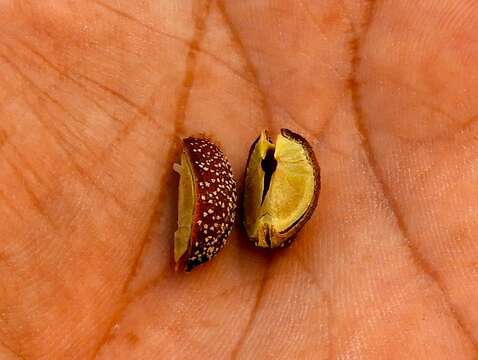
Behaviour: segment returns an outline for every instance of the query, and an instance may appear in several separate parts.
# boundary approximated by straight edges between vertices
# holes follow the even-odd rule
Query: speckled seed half
[[[197,266],[208,261],[218,253],[224,246],[234,224],[237,204],[237,198],[236,185],[229,162],[217,145],[206,139],[190,137],[183,140],[184,152],[189,158],[194,177],[195,199],[190,243],[188,247],[185,263],[185,271],[190,271]]]

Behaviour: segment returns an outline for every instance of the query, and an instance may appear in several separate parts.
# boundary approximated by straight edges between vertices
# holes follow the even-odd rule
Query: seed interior
[[[277,138],[275,146],[268,139],[264,131],[252,150],[247,169],[246,178],[244,203],[245,225],[249,237],[257,239],[259,246],[270,247],[278,246],[282,240],[281,235],[299,222],[310,206],[314,197],[315,185],[314,169],[302,144],[281,134]]]
[[[283,136],[279,135],[276,142],[274,156],[277,161],[277,167],[272,176],[270,188],[263,203],[263,211],[271,216],[274,227],[277,232],[285,231],[289,227],[305,213],[313,198],[315,189],[314,181],[314,170],[302,145]]]
[[[174,257],[176,264],[180,259],[187,251],[191,236],[191,230],[194,207],[194,198],[195,194],[194,187],[194,177],[192,169],[186,154],[181,154],[181,165],[175,164],[174,169],[178,172],[180,176],[178,198],[178,228],[175,233],[174,238]]]

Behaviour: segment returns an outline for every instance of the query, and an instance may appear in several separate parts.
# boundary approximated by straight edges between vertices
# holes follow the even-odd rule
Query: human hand
[[[102,359],[247,358],[348,359],[473,358],[477,354],[478,314],[477,184],[477,99],[478,84],[476,19],[478,11],[475,1],[234,1],[52,1],[4,1],[0,6],[0,324],[0,359]],[[177,176],[172,171],[181,138],[203,132],[221,145],[240,184],[249,147],[263,128],[277,132],[282,126],[301,133],[314,147],[321,167],[322,190],[317,211],[290,248],[269,253],[251,247],[237,225],[223,251],[212,261],[188,274],[173,272],[171,246],[176,223]]]

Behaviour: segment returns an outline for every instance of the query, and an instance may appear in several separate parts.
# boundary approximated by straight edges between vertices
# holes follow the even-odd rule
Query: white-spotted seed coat
[[[195,185],[195,202],[190,244],[186,255],[185,270],[189,271],[201,264],[208,261],[218,253],[224,246],[234,224],[237,205],[237,198],[236,185],[229,162],[217,145],[206,139],[189,137],[183,140],[184,152],[189,158],[192,167]]]

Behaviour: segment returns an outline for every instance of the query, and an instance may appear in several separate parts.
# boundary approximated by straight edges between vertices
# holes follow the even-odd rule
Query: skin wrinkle
[[[334,73],[337,77],[339,81],[344,81],[347,80],[340,75],[342,75],[338,70],[336,66],[327,62],[320,61],[320,59],[314,58],[306,53],[302,52],[303,53],[297,53],[297,56],[301,56],[303,58],[315,61],[315,65],[320,65]],[[247,48],[256,54],[260,54],[267,58],[271,59],[275,59],[275,55],[271,53],[266,51],[263,47],[248,45]],[[294,69],[294,73],[293,76],[303,81],[307,81],[310,80],[301,75],[300,69]]]
[[[61,69],[50,61],[30,44],[20,38],[16,37],[14,40],[42,60],[42,61],[56,72],[57,72],[61,80],[67,79],[82,89],[87,93],[90,91],[85,86],[67,74],[70,73],[75,74],[69,69],[65,68]],[[119,123],[124,123],[123,121],[107,111],[105,107],[104,107],[92,97],[84,96],[107,115],[111,118]],[[4,41],[3,45],[8,48],[16,55],[19,56],[12,47],[8,45]],[[79,74],[76,75],[80,76]]]
[[[67,157],[68,157],[73,168],[79,176],[80,181],[86,186],[93,186],[106,199],[111,199],[123,212],[128,212],[129,206],[118,198],[115,193],[101,187],[93,177],[89,175],[88,171],[82,168],[75,159],[73,154],[67,147],[68,142],[64,139],[59,131],[52,127],[49,132],[49,134]],[[29,104],[31,112],[42,125],[47,129],[47,121],[43,119],[43,116],[38,112],[33,104]],[[108,207],[104,207],[103,211],[108,212]]]
[[[125,18],[130,21],[144,27],[152,32],[169,38],[184,44],[185,46],[189,45],[189,41],[179,36],[178,36],[164,32],[148,24],[144,23],[139,19],[128,14],[111,6],[97,0],[89,0],[92,2],[112,12],[118,16]],[[254,79],[250,75],[252,74],[244,74],[229,65],[220,57],[209,51],[205,49],[200,46],[198,46],[194,51],[202,54],[209,57],[219,64],[226,68],[234,75],[248,83],[252,85],[255,85]]]
[[[266,266],[265,264],[266,270],[262,278],[256,294],[256,300],[252,308],[250,313],[244,330],[238,339],[231,351],[230,358],[233,360],[237,359],[242,348],[253,328],[254,323],[257,317],[264,295],[265,297],[266,284],[272,279],[269,275],[269,270],[272,265],[274,257],[269,257]]]
[[[163,282],[166,278],[168,271],[168,269],[162,270],[159,274],[154,277],[146,284],[137,290],[133,292],[127,293],[128,298],[129,296],[130,302],[136,301],[135,300],[142,297],[149,291],[159,286],[159,284]]]
[[[338,107],[337,106],[333,114],[329,117],[324,120],[318,130],[313,130],[305,126],[298,121],[286,107],[280,104],[274,100],[270,100],[269,96],[269,100],[273,106],[277,107],[278,109],[282,111],[288,116],[289,120],[293,122],[297,127],[301,129],[301,132],[307,133],[317,141],[322,137],[325,131],[323,130],[327,129],[331,121],[335,115],[337,111]],[[313,143],[313,141],[310,142]]]
[[[55,193],[55,187],[46,187],[48,186],[34,170],[30,163],[29,164],[23,156],[22,156],[20,151],[16,147],[12,142],[10,146],[15,152],[17,156],[24,164],[23,168],[27,168],[30,172],[37,180],[37,182],[41,183],[47,190],[47,194],[44,198],[49,198],[49,195]],[[11,205],[12,210],[18,215],[20,215],[17,209]],[[77,211],[71,214],[71,220],[77,215]],[[36,115],[39,116],[34,109],[34,107],[31,107],[32,112]],[[104,196],[107,192],[101,191],[101,192]],[[92,184],[93,182],[93,179],[88,178]],[[7,156],[4,156],[5,160],[8,162]],[[58,230],[61,228],[57,225],[56,229]],[[18,217],[23,220],[23,216]],[[6,200],[6,197],[3,193],[3,196]],[[80,173],[80,179],[84,180],[82,179]],[[15,163],[19,163],[16,160]],[[7,200],[8,204],[10,202]],[[97,188],[101,190],[103,189]]]
[[[323,139],[317,139],[316,142],[322,148],[326,149],[332,154],[333,154],[342,159],[350,159],[351,155],[348,153],[339,149],[328,142],[327,138],[324,137]],[[327,129],[324,129],[324,134],[326,130]],[[332,123],[330,121],[328,124]]]
[[[22,354],[22,347],[19,342],[16,342],[16,344],[7,344],[0,336],[0,347],[2,347],[15,356],[20,359],[26,360],[24,359],[26,359],[25,355]],[[5,319],[4,314],[0,313],[0,319],[1,323],[8,323],[8,320]],[[5,336],[4,332],[0,335]],[[7,335],[9,334],[8,330],[7,332],[6,331]],[[7,265],[10,266],[10,264]]]
[[[453,133],[451,135],[449,130],[445,131],[434,136],[423,138],[416,139],[412,139],[406,136],[401,134],[397,134],[396,132],[392,132],[393,136],[402,141],[409,143],[413,146],[414,145],[417,147],[426,144],[441,142],[451,142],[455,141],[458,136],[462,135],[476,123],[478,122],[478,115],[474,115],[462,121],[462,125],[458,128],[452,129]]]
[[[6,155],[3,158],[13,171],[18,179],[23,185],[23,188],[27,194],[30,200],[31,205],[36,211],[40,215],[41,215],[46,222],[54,231],[54,233],[57,233],[58,227],[56,223],[53,220],[48,214],[45,209],[42,203],[31,187],[29,183],[18,167],[11,161],[10,161]]]
[[[133,101],[124,95],[117,91],[91,78],[86,75],[76,72],[78,73],[73,73],[77,76],[95,85],[107,93],[120,100],[135,110],[147,119],[152,123],[158,125],[155,121],[151,116],[151,114],[147,113],[141,105],[137,104]]]
[[[197,49],[206,32],[206,22],[208,18],[210,9],[210,1],[208,1],[202,10],[203,14],[196,16],[195,23],[195,32],[186,56],[186,68],[181,90],[178,99],[175,118],[174,133],[179,138],[183,132],[184,123],[186,118],[186,111],[192,86],[193,86],[197,59]],[[131,271],[126,280],[123,289],[123,293],[127,293],[132,282],[135,277],[144,256],[144,251],[147,245],[152,240],[149,230],[140,245],[132,264]],[[108,328],[94,352],[92,359],[96,359],[103,347],[108,341],[114,325],[124,316],[127,306],[120,306],[120,308],[116,311]],[[159,222],[162,217],[162,209],[159,205],[168,188],[166,183],[170,174],[166,171],[160,179],[160,191],[158,195],[154,206],[157,210],[150,218],[148,229],[151,229],[154,221],[157,216]],[[168,164],[173,164],[178,144],[172,143],[166,156]]]
[[[475,114],[460,123],[462,124],[461,128],[456,132],[461,132],[466,130],[473,126],[477,121],[478,123],[478,114]]]
[[[297,263],[303,270],[305,272],[308,274],[312,282],[315,286],[319,287],[319,281],[317,277],[313,271],[307,263],[305,259],[301,254],[300,252],[294,249],[293,251],[291,248],[291,254],[293,258]]]
[[[7,132],[2,129],[0,129],[0,149],[6,144],[8,139],[8,135]]]
[[[423,143],[437,141],[446,141],[451,137],[461,133],[473,125],[478,119],[478,114],[474,114],[464,120],[454,117],[439,107],[429,102],[422,98],[419,102],[425,107],[439,114],[448,119],[451,123],[446,130],[434,136],[418,139],[410,139],[407,137],[400,134],[395,134],[396,137],[405,141]],[[387,78],[387,81],[399,87],[404,87],[408,90],[413,92],[416,94],[423,94],[423,91],[421,91],[409,84],[403,81],[390,78]],[[454,134],[450,136],[450,131],[454,132]]]
[[[234,39],[238,46],[240,53],[246,61],[248,72],[252,74],[254,81],[255,87],[258,91],[260,95],[261,105],[265,116],[266,128],[271,128],[273,124],[273,118],[271,115],[270,107],[267,105],[270,104],[284,111],[291,120],[298,126],[309,133],[316,138],[320,138],[320,135],[327,126],[330,118],[326,120],[318,131],[313,131],[305,127],[296,120],[294,116],[282,105],[280,105],[277,101],[266,96],[259,84],[258,76],[241,40],[228,17],[223,1],[218,1],[218,6],[225,21],[231,30]],[[338,71],[329,64],[324,65],[340,77]],[[309,12],[309,16],[312,16],[306,4],[301,1],[302,6]],[[319,28],[319,29],[323,36],[322,30]],[[325,40],[329,41],[326,37]]]
[[[0,58],[4,60],[8,64],[12,67],[15,72],[26,82],[42,96],[50,101],[54,104],[72,119],[78,123],[84,124],[77,118],[65,107],[57,100],[54,98],[47,92],[42,89],[23,73],[18,66],[8,59],[9,58],[0,52]],[[73,132],[69,129],[68,129],[71,136],[81,140],[80,137]],[[90,156],[96,156],[91,151]]]
[[[172,276],[168,276],[168,270],[166,270],[161,272],[144,286],[132,293],[126,295],[127,299],[123,308],[123,311],[128,306],[144,297],[147,293],[155,288],[158,288],[161,283],[167,280],[175,274],[169,274]],[[223,297],[235,292],[237,289],[251,286],[255,285],[260,287],[260,285],[263,280],[262,278],[258,279],[255,279],[236,285],[230,287],[216,294],[209,297],[205,297],[202,302],[206,302],[210,299],[215,299]],[[117,322],[121,321],[123,317],[121,317]]]
[[[70,72],[74,73],[69,69],[61,69],[55,65],[51,62],[43,55],[31,45],[21,39],[17,38],[15,40],[39,58],[46,64],[55,71],[61,76],[71,81],[85,91],[85,93],[88,93],[88,89],[82,84],[67,74]],[[92,97],[87,97],[88,100],[95,104],[98,108],[112,119],[124,125],[124,121],[118,118],[108,111],[97,101]],[[130,123],[126,123],[127,128]],[[137,111],[141,113],[143,112]]]
[[[15,163],[18,164],[25,169],[27,169],[28,172],[37,183],[42,186],[47,190],[51,190],[51,186],[42,178],[34,168],[26,157],[22,155],[21,151],[13,144],[15,143],[11,143],[9,148],[12,150],[15,155]]]
[[[135,292],[130,295],[127,293],[125,293],[126,298],[117,310],[113,317],[113,320],[108,328],[108,330],[105,334],[94,353],[91,359],[96,359],[101,352],[102,348],[106,345],[113,336],[113,328],[122,321],[126,312],[127,308],[135,302],[139,300],[146,295],[148,291],[158,286],[164,280],[164,276],[167,271],[163,271],[157,276],[146,286]],[[127,283],[125,283],[125,290],[128,285],[131,280]]]
[[[99,186],[94,178],[91,177],[74,159],[73,153],[65,148],[66,142],[63,135],[53,127],[49,127],[47,121],[43,121],[40,115],[30,103],[29,105],[31,110],[36,117],[44,127],[53,137],[59,145],[68,156],[74,168],[80,176],[80,179],[88,181],[87,185],[93,185],[106,198],[112,199],[117,206],[124,211],[128,212],[129,206],[118,198],[115,194]],[[138,122],[136,116],[124,126],[118,133],[118,134],[102,153],[97,156],[95,155],[95,165],[101,164],[116,146],[126,139],[139,122]],[[42,55],[31,47],[26,47],[61,75],[69,79],[87,92],[87,88],[64,72],[63,72],[50,62]],[[154,102],[157,95],[153,94],[146,105],[141,108],[140,114],[147,113]],[[30,84],[39,90],[40,94],[44,94],[42,90],[32,82],[30,80]],[[74,153],[79,153],[78,149],[74,149]],[[9,48],[9,45],[3,44]],[[70,146],[75,147],[74,145],[70,144]],[[25,96],[25,101],[28,101]],[[22,42],[21,42],[24,46],[26,45]],[[151,153],[149,156],[153,156]]]
[[[68,79],[88,93],[88,88],[73,78],[72,76],[68,75],[69,72],[89,82],[94,84],[114,97],[117,98],[128,105],[152,123],[159,127],[159,125],[151,116],[151,115],[144,106],[137,104],[122,94],[92,79],[85,75],[71,71],[70,69],[61,70],[44,56],[30,45],[20,39],[15,39],[26,48],[36,55],[60,75]],[[124,122],[109,112],[92,97],[86,97],[92,102],[102,111],[114,120],[120,123],[124,123]],[[133,130],[137,121],[126,123],[124,130],[125,134],[129,134],[129,130]]]
[[[168,275],[166,270],[160,273],[146,285],[142,287],[133,293],[127,295],[128,299],[127,304],[128,306],[135,302],[137,302],[152,290],[159,287],[160,284],[174,276],[174,274]],[[234,285],[216,294],[212,295],[208,297],[204,297],[202,301],[206,304],[207,300],[216,299],[227,296],[229,294],[234,293],[238,289],[244,289],[244,287],[251,287],[255,285],[260,287],[263,280],[263,278],[258,279],[254,279],[237,285]]]
[[[96,157],[96,162],[101,162],[109,155],[116,145],[125,140],[128,136],[136,127],[139,123],[136,116],[129,121],[125,122],[112,114],[92,97],[87,97],[87,99],[91,101],[103,112],[114,120],[125,125],[118,131],[118,134],[100,155]],[[62,70],[56,65],[51,62],[43,55],[27,43],[20,39],[15,39],[20,43],[38,57],[61,76],[64,77],[82,89],[87,93],[89,92],[88,88],[68,74],[69,73],[69,69]],[[145,105],[134,105],[128,104],[136,110],[138,114],[143,116],[163,131],[167,131],[161,125],[152,118],[151,114],[151,109],[155,102],[157,95],[153,93],[149,98]],[[150,157],[154,158],[156,155],[146,152]],[[76,73],[71,72],[74,76]],[[91,82],[91,78],[87,80]],[[82,75],[76,74],[80,77]]]
[[[362,146],[369,165],[380,189],[396,221],[399,230],[405,240],[405,244],[409,251],[412,260],[416,267],[424,273],[437,287],[441,294],[452,317],[460,329],[465,340],[478,352],[478,345],[471,332],[465,324],[465,321],[453,305],[437,272],[431,266],[421,255],[416,245],[411,242],[411,238],[407,227],[403,217],[395,200],[391,195],[391,191],[384,180],[375,157],[374,152],[368,139],[369,134],[366,126],[361,103],[361,85],[357,79],[357,75],[360,67],[361,62],[360,53],[376,11],[376,1],[369,1],[368,13],[365,18],[365,24],[361,36],[355,33],[351,40],[350,46],[352,55],[351,63],[350,88],[353,106],[355,125],[362,139]]]
[[[324,297],[326,304],[327,313],[326,318],[327,329],[328,333],[327,342],[328,354],[327,359],[337,359],[337,351],[336,349],[333,341],[331,341],[332,334],[331,334],[334,323],[333,321],[332,310],[332,304],[331,299],[329,294],[325,293]]]
[[[165,37],[182,43],[186,45],[190,42],[189,41],[179,36],[162,31],[148,24],[143,22],[139,19],[125,12],[115,8],[110,5],[98,0],[89,0],[90,2],[95,4],[119,16],[127,19],[132,22],[137,23],[137,24],[150,30],[153,32]]]
[[[331,41],[326,37],[322,28],[319,22],[311,11],[308,5],[303,1],[305,0],[299,0],[300,5],[303,7],[308,16],[319,31],[319,33],[323,36],[324,40],[329,41],[327,42]],[[349,15],[345,6],[343,0],[342,0],[338,3],[341,9],[341,14],[345,19],[347,21],[353,32],[355,32],[355,29],[352,20]],[[331,70],[333,70],[338,76],[340,79],[340,75],[338,71],[333,67],[329,65]]]
[[[273,279],[269,274],[269,270],[273,265],[275,257],[274,255],[267,259],[266,270],[260,282],[256,296],[256,301],[253,306],[251,311],[244,331],[243,331],[231,352],[231,359],[237,359],[244,344],[252,330],[253,326],[258,314],[262,302],[265,295],[267,283]],[[315,286],[319,287],[319,282],[312,270],[308,267],[300,254],[296,251],[292,253],[295,260],[298,264],[309,277]],[[327,320],[327,329],[330,329],[331,311],[330,313],[331,307],[329,295],[325,294],[325,299],[328,311]],[[331,342],[329,341],[329,358],[334,351],[331,346]]]
[[[246,63],[247,70],[251,75],[255,84],[255,87],[259,94],[261,107],[263,111],[264,120],[266,128],[273,130],[273,120],[269,106],[264,92],[260,85],[257,73],[247,53],[243,43],[242,43],[241,39],[228,16],[224,3],[224,1],[217,1],[217,6],[221,15],[226,24],[229,28],[231,32],[233,41],[237,46],[237,48],[242,56]]]
[[[301,7],[302,7],[314,26],[318,29],[319,33],[325,41],[330,42],[330,40],[325,34],[321,26],[320,22],[319,22],[311,11],[308,5],[303,1],[305,0],[300,0],[298,1]]]
[[[0,346],[4,348],[8,352],[17,358],[17,359],[26,360],[26,356],[25,358],[21,353],[15,351],[4,343],[2,339],[0,337]]]
[[[51,96],[48,92],[40,88],[33,80],[26,76],[14,62],[10,61],[6,55],[0,53],[0,58],[4,60],[8,64],[30,85],[35,89],[45,98],[49,100],[53,103],[59,108],[73,120],[77,123],[82,125],[86,125],[85,120],[76,117],[62,104],[57,100]],[[10,46],[4,42],[0,44],[9,50],[13,55],[18,56],[17,52]],[[77,138],[75,139],[82,140],[79,136],[70,130],[71,129],[66,128],[69,132],[71,136]]]
[[[166,189],[170,188],[167,186],[169,174],[166,172],[160,179],[160,190],[157,199],[158,199],[153,208],[157,210],[153,212],[147,227],[148,230],[146,235],[141,242],[137,254],[134,258],[131,268],[132,269],[127,278],[123,287],[123,293],[127,294],[130,288],[130,286],[134,278],[136,277],[141,265],[144,256],[144,252],[147,246],[153,239],[150,229],[152,229],[154,223],[156,218],[157,223],[160,224],[162,219],[163,212],[163,208],[158,205],[161,201],[165,195],[166,191],[161,189]],[[167,168],[171,168],[174,161],[174,155],[168,158],[169,159]],[[172,144],[170,148],[174,149],[176,147]],[[162,275],[160,272],[159,279]],[[148,285],[144,286],[148,288]]]
[[[449,120],[454,121],[452,122],[458,121],[458,119],[454,117],[436,105],[426,101],[425,99],[421,98],[419,101],[422,105],[437,113],[438,113]],[[403,87],[410,91],[414,92],[416,94],[423,94],[424,92],[417,89],[417,88],[402,80],[395,79],[391,78],[387,78],[386,81],[390,82],[390,83],[395,85],[398,87]]]
[[[80,166],[74,158],[73,153],[67,149],[65,145],[68,143],[65,139],[63,139],[62,135],[52,127],[49,132],[49,134],[67,157],[68,157],[73,168],[79,176],[80,181],[86,186],[93,186],[106,199],[111,199],[116,205],[120,209],[124,212],[128,213],[129,206],[124,202],[118,198],[114,192],[109,191],[98,184],[94,177],[90,176],[88,172]],[[46,128],[47,126],[47,121],[43,120],[43,116],[38,112],[32,104],[29,104],[31,112],[42,125]],[[108,212],[107,207],[105,207],[104,211]],[[28,103],[28,100],[24,100]]]
[[[109,331],[105,340],[102,346],[106,345],[111,338],[114,326],[122,321],[126,312],[126,309],[134,303],[138,301],[142,298],[151,290],[159,286],[166,278],[167,269],[161,272],[155,277],[146,285],[140,289],[130,294],[124,290],[126,298],[118,309],[111,326],[109,327]],[[99,348],[95,353],[92,358],[93,359],[97,358],[102,348]]]
[[[22,213],[18,210],[16,206],[15,207],[16,202],[13,202],[9,200],[9,199],[1,189],[0,190],[0,197],[2,205],[5,204],[10,208],[10,209],[21,221],[25,221],[25,219]]]
[[[171,34],[162,31],[154,27],[143,22],[137,18],[130,15],[111,6],[97,0],[91,0],[89,1],[105,9],[110,11],[120,17],[122,17],[134,23],[147,29],[152,32],[176,41],[185,45],[188,46],[188,40],[184,38]],[[253,79],[247,77],[247,74],[242,74],[239,70],[235,69],[228,64],[219,56],[203,48],[199,47],[194,50],[212,59],[220,65],[225,68],[238,78],[239,78],[252,85],[255,85]],[[54,40],[54,38],[50,32],[45,33],[48,37]],[[36,30],[41,33],[41,30],[35,27]],[[126,52],[127,52],[127,49],[119,49]],[[137,53],[133,52],[133,54],[138,55]],[[79,64],[82,61],[78,61]]]

